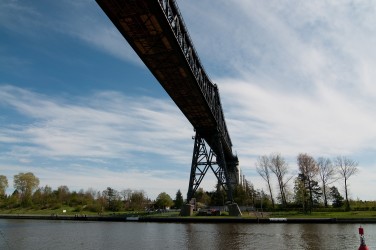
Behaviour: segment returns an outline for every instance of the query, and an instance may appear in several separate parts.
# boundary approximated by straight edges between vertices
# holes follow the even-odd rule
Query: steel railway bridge
[[[192,198],[209,168],[213,171],[220,185],[226,190],[229,201],[233,201],[232,190],[241,180],[237,157],[232,150],[232,144],[223,113],[218,87],[209,78],[200,61],[178,7],[174,0],[96,0],[99,5],[135,51],[162,86],[193,126],[196,131],[187,200]]]

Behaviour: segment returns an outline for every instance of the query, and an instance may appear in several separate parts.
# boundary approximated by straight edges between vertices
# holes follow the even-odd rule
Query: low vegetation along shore
[[[0,219],[30,219],[71,220],[110,221],[128,221],[151,222],[201,222],[224,223],[228,222],[235,223],[312,223],[359,223],[363,224],[370,223],[376,223],[376,211],[355,211],[333,212],[313,212],[309,214],[298,212],[258,212],[254,211],[248,212],[243,212],[242,216],[236,217],[231,217],[225,212],[221,212],[216,216],[203,215],[196,211],[193,216],[184,217],[180,216],[178,210],[169,210],[143,211],[113,212],[95,213],[91,212],[83,213],[79,213],[70,207],[63,207],[58,209],[26,209],[22,208],[12,209],[4,209],[0,210]]]

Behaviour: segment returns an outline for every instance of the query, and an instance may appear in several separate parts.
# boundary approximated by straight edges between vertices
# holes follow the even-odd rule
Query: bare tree
[[[133,192],[131,189],[127,188],[128,189],[124,189],[120,191],[120,193],[124,201],[125,202],[129,201]]]
[[[308,197],[305,196],[307,195],[304,189],[308,189],[309,193],[310,208],[311,207],[312,208],[314,204],[313,203],[313,187],[312,182],[313,184],[314,179],[318,173],[318,168],[315,161],[313,157],[305,153],[298,154],[297,161],[300,173],[300,177],[302,180],[305,188],[304,187],[303,193],[304,199]]]
[[[325,207],[328,207],[327,196],[327,192],[326,188],[336,180],[335,175],[336,177],[336,170],[333,165],[330,159],[329,158],[319,157],[316,162],[318,167],[319,174],[322,184],[324,199],[324,203]]]
[[[358,163],[355,161],[347,158],[343,156],[338,156],[335,160],[335,164],[338,168],[338,172],[341,178],[344,179],[345,189],[346,209],[350,211],[350,204],[348,198],[348,179],[352,176],[358,173]]]
[[[8,188],[8,180],[6,176],[2,175],[0,175],[0,200],[4,195],[5,197],[7,186]]]
[[[291,177],[286,180],[285,179],[287,178],[285,178],[288,173],[288,165],[280,154],[274,154],[270,155],[270,162],[269,169],[276,175],[280,192],[281,201],[284,208],[287,204],[286,195],[286,185],[288,182],[292,177]]]
[[[261,156],[257,159],[256,166],[256,170],[258,173],[267,183],[268,188],[272,204],[273,210],[275,206],[273,196],[270,180],[271,176],[270,178],[270,161],[268,157],[269,156],[263,155],[265,156]]]

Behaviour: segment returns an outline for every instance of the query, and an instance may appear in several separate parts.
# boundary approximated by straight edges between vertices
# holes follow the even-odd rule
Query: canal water
[[[46,221],[13,219],[0,219],[0,250],[44,249],[49,250],[72,249],[88,250],[103,249],[107,250],[116,249],[170,249],[174,250],[195,249],[308,249],[335,249],[342,250],[347,249],[351,250],[358,249],[359,245],[358,224],[220,224],[180,223],[151,223],[129,222],[97,222],[63,221]],[[364,224],[366,240],[369,249],[376,249],[376,224]]]

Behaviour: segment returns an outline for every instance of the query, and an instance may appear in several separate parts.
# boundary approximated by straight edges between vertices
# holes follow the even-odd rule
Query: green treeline
[[[300,211],[304,213],[321,210],[347,211],[352,210],[371,210],[376,211],[376,201],[351,200],[348,195],[350,178],[358,172],[358,163],[348,158],[340,156],[333,159],[321,157],[315,159],[307,154],[298,154],[297,159],[297,170],[291,170],[283,157],[279,154],[271,154],[258,157],[255,168],[265,182],[266,189],[258,189],[250,182],[243,178],[242,184],[233,188],[234,201],[240,206],[245,206],[252,209],[267,211]],[[0,209],[26,208],[41,209],[55,209],[68,206],[78,212],[87,211],[98,213],[109,211],[140,211],[171,208],[180,209],[185,202],[182,193],[178,190],[174,200],[165,192],[160,193],[155,200],[150,200],[144,191],[140,190],[123,189],[119,191],[109,187],[102,191],[97,191],[91,188],[87,190],[70,191],[68,187],[63,185],[54,190],[49,186],[39,187],[39,179],[31,172],[16,174],[13,179],[13,186],[15,190],[11,195],[6,195],[5,191],[9,185],[6,175],[0,175]],[[206,191],[201,188],[198,189],[194,196],[198,207],[217,206],[224,206],[228,199],[225,191],[221,185],[217,185],[210,191]],[[334,183],[344,187],[342,194]]]
[[[16,190],[10,195],[6,195],[5,191],[9,184],[6,176],[0,174],[0,209],[29,208],[40,210],[47,209],[52,210],[67,206],[75,208],[74,212],[79,212],[88,211],[98,213],[109,211],[115,212],[122,211],[144,211],[150,209],[164,208],[171,207],[180,208],[183,204],[183,198],[180,190],[177,191],[175,201],[167,193],[163,192],[159,195],[155,201],[151,201],[147,196],[145,192],[141,190],[136,190],[126,189],[119,191],[109,187],[102,191],[96,191],[90,187],[88,190],[70,191],[68,187],[63,185],[54,190],[49,186],[39,187],[39,178],[29,171],[28,173],[20,173],[14,176],[14,181],[13,185]]]

